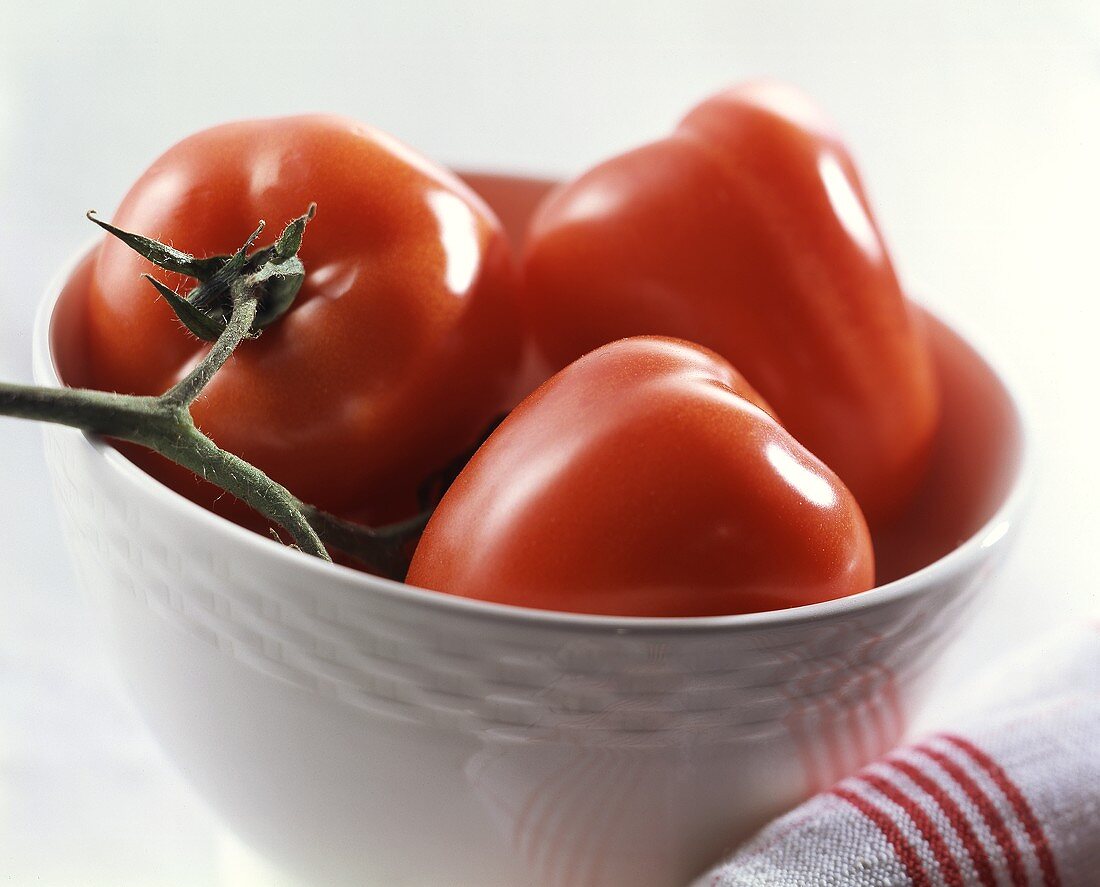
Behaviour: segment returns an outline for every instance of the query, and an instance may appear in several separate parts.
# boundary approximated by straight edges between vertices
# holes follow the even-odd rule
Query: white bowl
[[[102,441],[67,428],[48,428],[48,457],[72,555],[137,705],[170,757],[237,834],[309,884],[450,885],[668,885],[686,882],[762,822],[895,744],[917,704],[925,679],[1006,545],[1019,513],[1024,437],[1014,400],[990,367],[947,327],[928,317],[931,338],[945,395],[945,417],[927,486],[900,526],[876,540],[888,574],[919,570],[859,596],[785,611],[724,617],[636,619],[548,613],[461,599],[376,578],[303,555],[214,516],[151,478]],[[35,336],[35,367],[40,383],[81,382],[83,292],[91,255],[85,250],[46,293]],[[471,181],[517,230],[546,183],[472,175]]]

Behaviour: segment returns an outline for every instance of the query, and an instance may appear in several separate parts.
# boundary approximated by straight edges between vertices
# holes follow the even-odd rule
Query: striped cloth
[[[985,887],[1097,887],[1100,883],[1100,624],[1056,632],[999,667],[961,698],[955,709],[965,712],[950,729],[890,753],[767,826],[729,859],[695,883],[695,887],[957,887],[970,884]]]

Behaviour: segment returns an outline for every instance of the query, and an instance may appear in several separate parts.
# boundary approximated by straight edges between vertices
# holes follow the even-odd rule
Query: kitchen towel
[[[1011,656],[957,697],[948,727],[910,745],[902,746],[771,823],[727,860],[695,882],[694,887],[964,887],[1097,887],[1100,883],[1100,623],[1092,622],[1048,634],[1018,655]]]

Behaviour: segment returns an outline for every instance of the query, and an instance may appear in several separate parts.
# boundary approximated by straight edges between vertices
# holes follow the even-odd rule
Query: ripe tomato
[[[611,343],[573,363],[524,400],[488,439],[445,494],[415,551],[408,583],[477,599],[554,610],[633,616],[695,616],[752,612],[817,602],[866,590],[873,585],[873,553],[867,525],[852,495],[826,466],[805,450],[774,419],[756,393],[726,361],[704,348],[672,339],[641,337]]]
[[[920,326],[901,289],[853,163],[839,138],[803,96],[777,84],[756,83],[719,94],[691,110],[671,135],[603,163],[549,197],[531,224],[523,265],[526,312],[537,344],[556,368],[609,341],[638,334],[670,335],[705,344],[730,360],[769,401],[792,434],[834,470],[852,490],[873,523],[889,518],[906,502],[921,478],[937,421],[939,401]]]
[[[245,342],[192,407],[196,424],[220,445],[261,468],[301,498],[328,510],[382,520],[412,511],[416,484],[470,443],[498,411],[512,381],[520,347],[513,264],[503,230],[487,206],[459,179],[384,134],[351,120],[327,115],[236,122],[198,133],[171,148],[133,185],[113,219],[119,227],[157,238],[199,255],[234,252],[261,218],[268,221],[268,242],[313,200],[319,207],[299,251],[307,276],[291,310],[257,339]],[[207,346],[189,335],[141,274],[151,271],[171,286],[185,287],[183,278],[159,271],[111,238],[100,247],[89,292],[89,360],[96,387],[138,394],[159,394],[181,377]],[[153,456],[141,460],[188,494],[210,505],[219,491],[196,489],[195,482]]]

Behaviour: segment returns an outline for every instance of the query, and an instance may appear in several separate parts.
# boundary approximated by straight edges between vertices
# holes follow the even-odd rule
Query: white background
[[[36,299],[57,266],[93,232],[81,214],[91,206],[109,214],[135,176],[172,142],[198,128],[236,117],[314,110],[341,111],[378,125],[446,163],[568,174],[663,131],[693,102],[731,81],[764,74],[790,79],[816,96],[847,132],[905,279],[917,296],[966,331],[1010,369],[1031,409],[1036,442],[1036,490],[1030,523],[978,622],[952,660],[951,680],[1055,621],[1081,617],[1095,606],[1100,448],[1096,438],[1100,225],[1100,9],[1091,2],[757,2],[658,3],[489,0],[471,3],[127,3],[116,0],[39,4],[0,0],[0,375],[11,380],[29,377],[29,332]],[[275,883],[275,876],[218,827],[149,740],[104,659],[60,543],[43,467],[38,429],[8,420],[0,424],[0,880],[51,885],[242,885]]]

